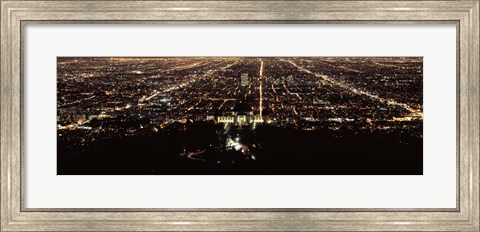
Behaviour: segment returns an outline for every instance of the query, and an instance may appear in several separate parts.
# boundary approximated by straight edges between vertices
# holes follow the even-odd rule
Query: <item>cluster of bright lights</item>
[[[239,140],[241,139],[237,138],[239,137],[235,138],[235,140],[230,139],[232,138],[227,139],[227,144],[226,142],[227,147],[232,147],[234,150],[239,151],[242,149],[242,144],[240,144]]]

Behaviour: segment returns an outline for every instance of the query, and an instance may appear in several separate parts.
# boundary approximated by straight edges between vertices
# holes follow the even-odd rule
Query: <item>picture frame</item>
[[[480,78],[479,61],[479,1],[241,1],[19,1],[1,0],[1,106],[1,151],[1,231],[208,231],[445,231],[480,231],[479,173],[480,149],[479,104]],[[296,23],[383,23],[387,24],[410,23],[441,23],[447,21],[457,23],[459,44],[457,57],[459,82],[458,91],[459,109],[458,128],[459,132],[457,166],[457,209],[449,209],[280,209],[86,209],[37,209],[25,208],[22,199],[24,193],[23,184],[22,112],[23,86],[22,80],[22,28],[25,23],[48,22],[75,23],[153,23],[159,21],[166,23],[261,23],[275,22]]]

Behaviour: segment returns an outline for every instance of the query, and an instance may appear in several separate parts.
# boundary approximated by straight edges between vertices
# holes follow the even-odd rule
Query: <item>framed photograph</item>
[[[1,1],[0,153],[1,157],[1,231],[476,231],[480,231],[479,174],[480,136],[479,1],[80,1]]]

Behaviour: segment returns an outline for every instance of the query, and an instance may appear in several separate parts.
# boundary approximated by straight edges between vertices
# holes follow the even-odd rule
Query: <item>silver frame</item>
[[[353,231],[374,230],[410,230],[421,231],[432,230],[479,231],[479,122],[479,1],[337,1],[191,1],[92,1],[88,2],[72,1],[17,1],[1,0],[1,38],[0,119],[1,145],[0,150],[1,166],[1,222],[0,231],[99,231],[116,230],[120,231],[141,230],[207,230],[224,231],[241,230],[304,231],[349,230]],[[23,26],[30,23],[390,23],[394,24],[447,23],[457,23],[457,130],[457,207],[450,209],[37,209],[25,208],[23,204],[23,167],[22,163],[23,131],[23,90],[22,86],[23,68]]]

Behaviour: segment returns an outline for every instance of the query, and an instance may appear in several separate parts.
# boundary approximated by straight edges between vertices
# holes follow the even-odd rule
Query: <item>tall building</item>
[[[248,75],[248,73],[242,73],[241,75],[241,79],[240,83],[242,87],[245,87],[250,85],[250,81]]]

